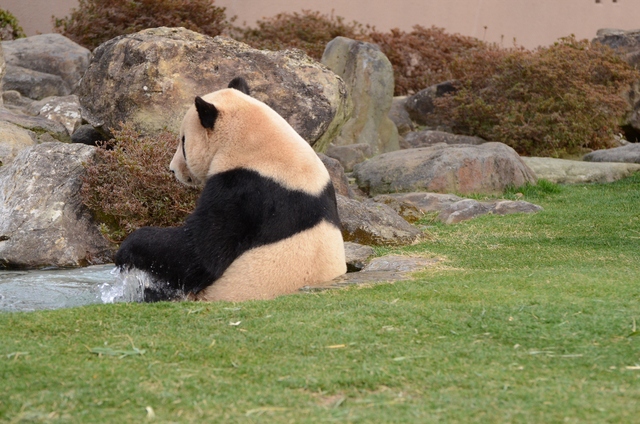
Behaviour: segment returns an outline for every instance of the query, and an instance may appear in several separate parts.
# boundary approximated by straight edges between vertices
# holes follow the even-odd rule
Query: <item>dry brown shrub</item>
[[[81,189],[82,202],[93,211],[101,226],[103,234],[112,242],[119,243],[130,233],[143,226],[157,226],[164,227],[181,225],[185,219],[194,209],[199,190],[189,188],[177,182],[169,170],[169,165],[177,144],[177,137],[169,132],[163,132],[153,137],[143,137],[128,125],[124,125],[122,130],[114,131],[114,139],[108,142],[109,149],[99,147],[92,162],[85,165],[86,171]]]
[[[378,45],[382,51],[389,59],[394,69],[395,87],[395,95],[403,95],[415,93],[434,84],[440,83],[452,79],[450,65],[455,59],[467,57],[474,53],[485,51],[490,45],[475,38],[456,34],[447,34],[444,29],[433,26],[429,29],[416,24],[411,32],[405,32],[398,29],[393,29],[389,32],[385,33],[373,30],[368,34],[368,40]]]
[[[234,38],[250,45],[254,48],[272,50],[279,50],[295,48],[303,50],[312,58],[320,60],[327,44],[336,37],[342,36],[354,39],[361,39],[366,38],[367,28],[355,21],[348,23],[342,17],[323,14],[317,11],[304,10],[300,13],[281,13],[274,16],[257,21],[255,28],[234,28]]]
[[[628,105],[621,95],[640,75],[609,48],[599,45],[592,45],[586,40],[578,41],[573,36],[561,39],[553,45],[531,51],[523,49],[493,49],[478,51],[469,56],[456,59],[450,68],[452,77],[457,81],[458,92],[454,95],[436,100],[440,120],[448,121],[457,133],[475,135],[489,140],[505,142],[522,155],[559,156],[580,154],[587,150],[611,147],[620,125],[628,110]]]
[[[221,34],[230,24],[226,17],[225,7],[216,7],[213,0],[79,0],[79,5],[71,11],[71,15],[67,17],[54,19],[55,30],[83,46],[91,50],[106,41],[118,36],[137,32],[144,29],[164,26],[169,27],[183,27],[203,34],[214,36]]]

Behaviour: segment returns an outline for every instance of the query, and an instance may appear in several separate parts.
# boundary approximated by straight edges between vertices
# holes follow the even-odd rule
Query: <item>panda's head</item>
[[[239,77],[233,79],[229,84],[227,89],[220,90],[201,97],[196,97],[194,103],[186,113],[181,126],[179,143],[170,165],[170,169],[179,181],[190,186],[200,186],[204,184],[209,173],[211,164],[218,149],[226,141],[232,141],[233,137],[237,137],[238,121],[234,116],[236,111],[245,107],[250,90],[244,78]]]

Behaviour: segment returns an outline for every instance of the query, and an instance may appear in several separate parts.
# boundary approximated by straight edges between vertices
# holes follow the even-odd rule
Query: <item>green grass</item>
[[[202,304],[196,303],[99,305],[67,310],[0,314],[0,420],[7,422],[250,422],[412,422],[480,423],[639,422],[640,416],[640,336],[636,326],[640,321],[640,179],[639,175],[614,184],[559,187],[552,185],[523,189],[524,198],[546,208],[537,215],[486,216],[453,226],[431,225],[432,240],[420,245],[378,252],[415,253],[444,258],[437,266],[417,275],[414,281],[311,294],[292,295],[265,302]]]

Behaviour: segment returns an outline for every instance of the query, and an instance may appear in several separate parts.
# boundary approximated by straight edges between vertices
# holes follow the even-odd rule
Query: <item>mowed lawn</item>
[[[422,244],[395,250],[380,249],[378,254],[399,253],[441,258],[437,265],[416,275],[413,281],[283,297],[275,300],[237,304],[170,303],[98,305],[66,310],[0,314],[0,422],[128,423],[133,422],[309,422],[409,422],[640,423],[640,179],[639,175],[613,184],[557,187],[546,183],[523,190],[524,199],[545,207],[543,212],[533,215],[487,216],[450,227],[424,220],[430,238]]]

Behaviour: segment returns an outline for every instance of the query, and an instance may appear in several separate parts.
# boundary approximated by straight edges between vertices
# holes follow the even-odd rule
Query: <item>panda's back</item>
[[[210,169],[210,176],[236,168],[252,169],[263,176],[271,179],[292,190],[299,190],[314,194],[321,194],[330,178],[324,165],[310,145],[276,112],[265,104],[247,96],[243,101],[249,102],[249,107],[243,107],[244,114],[248,110],[252,111],[251,119],[245,119],[230,131],[237,131],[235,138],[238,142],[222,147],[213,159]]]

